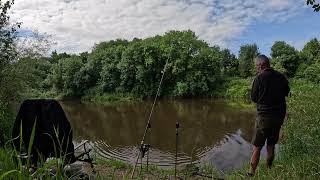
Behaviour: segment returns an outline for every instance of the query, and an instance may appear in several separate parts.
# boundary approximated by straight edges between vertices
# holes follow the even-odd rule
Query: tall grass
[[[20,145],[19,152],[14,148],[10,144],[13,140],[7,142],[5,147],[0,149],[0,180],[5,179],[15,179],[19,180],[30,179],[64,179],[70,176],[64,171],[64,167],[66,164],[67,154],[60,152],[56,152],[57,146],[62,151],[62,142],[58,141],[57,145],[51,136],[54,146],[55,156],[60,158],[52,158],[48,161],[41,158],[41,153],[39,156],[38,162],[34,163],[32,159],[32,154],[34,146],[34,141],[36,134],[36,128],[37,120],[35,120],[29,140],[27,149],[24,148],[23,139],[22,126],[22,122],[20,128],[20,136],[19,134]],[[55,136],[59,141],[59,130],[55,128]],[[24,162],[23,156],[27,157],[26,158],[26,162]],[[23,151],[27,152],[26,156],[24,155]],[[62,140],[64,142],[64,136]],[[67,139],[68,144],[69,139]]]

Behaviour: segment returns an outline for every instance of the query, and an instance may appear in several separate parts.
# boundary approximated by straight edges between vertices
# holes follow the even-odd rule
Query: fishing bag
[[[22,104],[16,118],[13,129],[12,134],[13,142],[15,150],[19,152],[28,152],[29,144],[32,143],[30,157],[34,166],[41,160],[43,163],[47,158],[52,157],[63,158],[66,165],[75,161],[74,150],[74,146],[72,142],[72,130],[69,122],[60,104],[55,100],[45,100],[41,99],[39,100],[25,100]],[[34,134],[32,132],[34,128]]]

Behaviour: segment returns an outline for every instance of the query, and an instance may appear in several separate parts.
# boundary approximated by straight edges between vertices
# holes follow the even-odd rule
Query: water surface
[[[235,108],[222,101],[204,100],[161,100],[156,105],[154,113],[151,120],[151,130],[146,141],[152,145],[149,156],[149,163],[164,167],[174,166],[176,141],[176,132],[175,125],[177,121],[180,123],[178,146],[179,155],[178,160],[180,166],[192,162],[198,164],[210,164],[223,171],[228,171],[240,168],[249,160],[251,149],[250,143],[253,133],[255,114],[254,110]],[[152,104],[152,101],[147,101],[132,103],[120,103],[112,105],[83,104],[75,101],[61,103],[73,128],[73,133],[75,142],[79,142],[82,140],[89,140],[100,156],[109,159],[117,159],[130,163],[134,163],[138,153],[138,148],[148,119]]]

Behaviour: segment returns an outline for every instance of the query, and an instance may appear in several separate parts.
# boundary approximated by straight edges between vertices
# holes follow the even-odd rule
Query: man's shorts
[[[264,128],[256,127],[255,131],[255,135],[252,142],[254,146],[259,147],[263,147],[266,141],[268,146],[274,145],[278,142],[279,138],[279,135],[281,126],[276,126],[278,127],[274,127]]]

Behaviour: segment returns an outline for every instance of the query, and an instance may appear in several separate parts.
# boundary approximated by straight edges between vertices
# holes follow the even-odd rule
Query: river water
[[[248,163],[252,148],[250,143],[253,135],[254,128],[255,111],[251,110],[232,107],[223,101],[219,101],[200,99],[195,100],[161,100],[156,104],[153,115],[151,119],[151,129],[146,139],[147,143],[151,144],[151,149],[149,152],[149,163],[162,167],[174,167],[176,147],[176,122],[178,121],[180,125],[178,139],[178,165],[184,165],[192,163],[200,165],[209,164],[224,172],[241,168]],[[69,102],[60,102],[72,126],[75,144],[85,140],[89,140],[99,156],[108,159],[115,159],[124,161],[128,163],[134,163],[139,152],[138,148],[143,135],[152,105],[152,101],[146,101],[131,103],[119,103],[112,105],[83,104],[75,101]],[[142,162],[146,163],[146,157]]]

